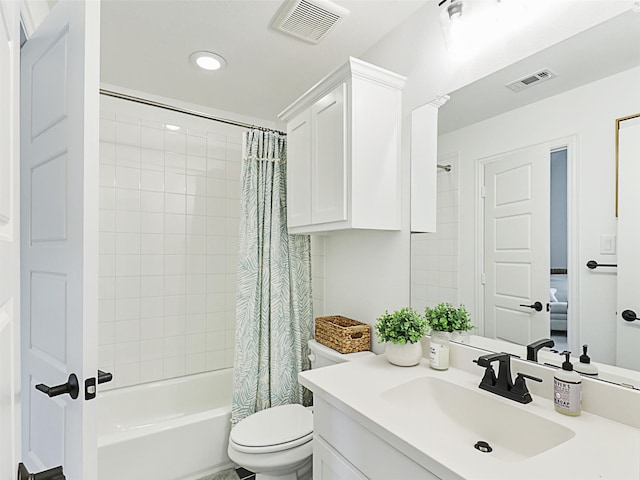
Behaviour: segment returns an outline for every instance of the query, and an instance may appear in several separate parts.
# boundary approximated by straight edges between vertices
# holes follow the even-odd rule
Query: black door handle
[[[535,310],[539,312],[542,311],[543,307],[542,303],[538,301],[536,301],[536,302],[530,305],[522,304],[520,304],[520,306],[527,307]]]
[[[77,399],[79,392],[79,384],[76,375],[73,373],[69,375],[67,383],[51,387],[44,384],[39,384],[35,386],[36,389],[46,394],[50,397],[53,397],[68,393],[72,399]]]
[[[636,315],[636,313],[632,310],[624,310],[621,315],[623,319],[629,322],[635,321],[636,320],[640,320]]]
[[[105,372],[101,370],[98,370],[98,374],[97,381],[98,384],[106,383],[112,381],[113,377],[112,373],[108,372]]]

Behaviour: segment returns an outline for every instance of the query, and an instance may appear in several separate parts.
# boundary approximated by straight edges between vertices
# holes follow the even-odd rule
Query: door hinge
[[[486,275],[487,274],[483,273],[481,275],[481,284],[484,285],[486,284]]]

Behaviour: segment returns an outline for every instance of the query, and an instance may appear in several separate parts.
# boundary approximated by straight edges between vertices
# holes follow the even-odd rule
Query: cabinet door
[[[337,88],[317,102],[311,107],[312,141],[311,209],[311,217],[313,224],[343,221],[347,220],[347,180],[345,120],[345,98],[346,84],[341,84]]]
[[[319,436],[315,436],[313,440],[313,478],[316,480],[369,480],[365,476],[344,458],[334,450]]]
[[[311,141],[310,137],[311,131],[310,121],[311,115],[309,109],[288,123],[287,135],[287,227],[305,226],[311,224],[311,193],[310,188],[311,166]]]

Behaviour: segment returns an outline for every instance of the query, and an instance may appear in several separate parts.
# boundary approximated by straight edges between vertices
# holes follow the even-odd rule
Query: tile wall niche
[[[437,179],[437,208],[436,233],[429,233],[411,234],[411,303],[412,307],[422,313],[426,306],[432,306],[441,302],[448,302],[458,305],[458,287],[459,255],[458,251],[459,209],[458,155],[454,153],[438,157],[438,164],[444,165],[448,164],[452,166],[450,173],[438,168]]]
[[[131,385],[233,366],[236,279],[238,240],[242,128],[118,99],[101,97],[100,166],[99,367],[114,374],[110,388]]]

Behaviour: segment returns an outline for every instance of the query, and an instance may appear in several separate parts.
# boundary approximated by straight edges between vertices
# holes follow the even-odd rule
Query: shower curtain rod
[[[125,94],[105,89],[100,89],[99,94],[133,102],[160,108],[201,118],[244,128],[256,128],[261,130],[274,132],[282,135],[286,135],[286,133],[281,131],[261,126],[254,125],[218,117],[193,110],[175,107],[170,105]]]

